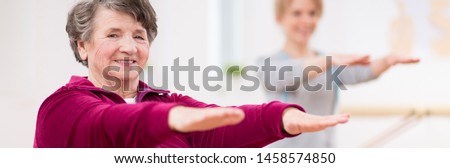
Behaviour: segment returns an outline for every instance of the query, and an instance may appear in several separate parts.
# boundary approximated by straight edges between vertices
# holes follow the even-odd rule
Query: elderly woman
[[[149,48],[157,33],[157,29],[155,13],[148,0],[91,0],[77,3],[69,13],[66,29],[76,60],[88,67],[89,73],[87,77],[73,76],[67,84],[59,89],[45,100],[40,107],[37,121],[34,147],[261,147],[280,139],[297,135],[304,132],[319,131],[331,126],[348,121],[348,115],[341,115],[322,117],[306,114],[299,105],[276,102],[259,105],[247,105],[236,107],[222,107],[212,104],[206,104],[195,100],[190,97],[151,88],[139,80],[139,72],[131,70],[136,67],[143,68],[147,61],[149,54]]]

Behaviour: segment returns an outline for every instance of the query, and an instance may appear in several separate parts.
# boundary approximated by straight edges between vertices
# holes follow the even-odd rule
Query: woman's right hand
[[[332,64],[336,66],[345,65],[367,65],[371,63],[369,55],[365,55],[349,54],[334,54],[336,55],[332,55]]]
[[[178,106],[171,109],[169,113],[169,118],[168,120],[169,126],[172,130],[183,133],[212,130],[220,127],[234,125],[240,123],[245,117],[244,113],[241,109],[235,108],[216,107],[210,108],[197,108]]]
[[[332,67],[333,66],[338,66],[363,65],[367,65],[371,63],[369,55],[344,54],[331,54],[331,65],[328,61],[328,56],[326,57],[318,57],[312,58],[306,61],[304,65],[306,67],[311,66],[318,67],[322,70],[320,72],[314,71],[308,72],[308,76],[306,76],[310,79],[317,77],[320,73],[326,72],[327,69]]]

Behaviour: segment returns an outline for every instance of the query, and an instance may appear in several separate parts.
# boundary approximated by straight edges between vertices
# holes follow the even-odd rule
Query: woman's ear
[[[283,20],[285,16],[284,15],[280,15],[275,17],[276,22],[278,25],[282,25],[282,24],[284,20]]]
[[[280,25],[281,21],[281,20],[280,16],[277,16],[276,15],[275,20],[278,25]]]
[[[79,54],[81,59],[85,61],[86,59],[87,61],[88,56],[86,46],[86,42],[79,40],[78,42],[77,40],[78,52]]]

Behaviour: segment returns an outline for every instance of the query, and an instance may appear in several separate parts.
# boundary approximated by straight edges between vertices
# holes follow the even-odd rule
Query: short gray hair
[[[105,8],[129,14],[134,17],[137,21],[141,23],[144,28],[147,32],[147,35],[150,43],[153,41],[157,34],[156,14],[153,8],[148,0],[85,0],[77,3],[71,10],[68,15],[66,27],[66,31],[68,34],[70,40],[70,44],[75,56],[76,60],[81,63],[87,67],[89,62],[86,60],[82,60],[78,51],[78,46],[77,41],[81,40],[84,41],[89,41],[91,37],[93,30],[93,22],[96,12],[99,7],[105,7]]]

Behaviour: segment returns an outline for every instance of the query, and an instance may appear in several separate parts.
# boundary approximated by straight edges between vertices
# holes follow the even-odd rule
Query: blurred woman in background
[[[277,72],[270,74],[270,78],[260,75],[261,81],[268,81],[276,87],[276,91],[266,91],[268,100],[279,100],[288,103],[302,104],[306,110],[315,115],[328,115],[335,114],[338,100],[338,90],[345,85],[349,85],[361,83],[376,79],[393,65],[402,64],[416,63],[420,60],[398,55],[388,55],[382,58],[371,61],[368,55],[352,55],[332,54],[331,60],[327,61],[325,54],[310,47],[311,38],[323,13],[323,4],[322,0],[275,0],[276,20],[283,30],[286,40],[282,50],[270,56],[270,63],[279,69],[284,66],[289,66],[293,67],[293,71],[284,73],[284,78],[280,78],[280,74]],[[300,136],[282,140],[270,145],[270,147],[334,147],[333,140],[334,131],[331,129],[320,132],[310,133],[305,133]],[[323,85],[320,89],[316,90],[304,86],[304,83],[300,82],[301,86],[290,91],[289,86],[292,86],[294,77],[300,77],[304,80],[308,80],[309,86]],[[342,72],[336,72],[338,78],[342,83],[333,84],[324,72],[334,72],[338,70]],[[307,67],[319,67],[322,71],[311,71],[311,73],[303,74]],[[342,65],[346,67],[342,71],[337,68]],[[259,64],[264,64],[262,59]]]

